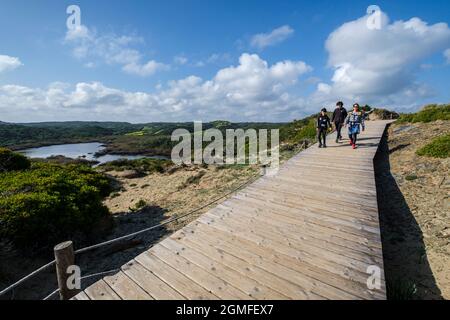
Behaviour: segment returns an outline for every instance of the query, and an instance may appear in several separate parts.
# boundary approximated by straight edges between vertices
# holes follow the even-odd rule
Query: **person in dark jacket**
[[[336,144],[341,138],[342,140],[341,130],[344,125],[345,120],[347,117],[347,112],[345,108],[343,106],[343,102],[339,100],[336,104],[336,108],[333,113],[331,122],[332,121],[334,123],[336,130]]]
[[[322,147],[326,148],[326,137],[328,129],[331,129],[331,123],[329,117],[328,117],[326,108],[323,108],[317,120],[317,128],[319,144],[319,148],[323,148]]]

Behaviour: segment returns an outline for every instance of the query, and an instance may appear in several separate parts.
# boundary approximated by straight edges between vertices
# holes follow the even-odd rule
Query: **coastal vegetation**
[[[450,157],[450,134],[445,134],[443,135],[438,137],[434,139],[428,144],[416,151],[416,154],[420,156],[425,156],[437,158],[446,158]]]
[[[32,161],[29,165],[24,165],[20,168],[14,167],[0,173],[0,236],[10,239],[19,246],[47,246],[79,234],[88,235],[102,219],[108,217],[108,209],[102,204],[102,200],[111,192],[109,178],[85,165],[59,165]],[[16,157],[20,159],[23,156],[12,153]],[[1,161],[0,165],[5,167],[5,163]],[[8,153],[3,148],[2,154]]]
[[[403,123],[409,122],[410,123],[427,123],[438,120],[450,120],[450,104],[431,104],[422,108],[419,112],[413,113],[401,114],[400,118],[399,118],[398,122]]]

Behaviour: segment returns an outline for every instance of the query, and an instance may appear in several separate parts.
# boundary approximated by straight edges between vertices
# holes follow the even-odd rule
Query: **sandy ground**
[[[145,201],[149,207],[161,208],[164,212],[166,218],[187,212],[201,206],[234,189],[256,175],[258,171],[255,167],[244,166],[240,167],[236,166],[221,169],[216,166],[209,166],[205,168],[198,166],[192,166],[170,173],[155,173],[141,178],[125,179],[117,176],[121,174],[116,171],[107,173],[119,180],[122,185],[123,190],[106,199],[104,202],[112,214],[116,215],[128,212],[135,207],[137,203],[141,200]],[[183,225],[193,220],[207,210],[200,210],[199,212],[190,216],[182,221]],[[174,223],[172,227],[175,229],[179,229],[178,223]],[[196,177],[198,181],[190,182],[189,179],[195,179]]]
[[[450,158],[444,159],[437,159],[415,155],[416,150],[428,143],[434,138],[444,133],[450,132],[450,122],[438,121],[430,124],[393,124],[389,130],[389,150],[387,150],[388,163],[384,163],[378,159],[378,166],[390,166],[390,175],[387,170],[377,176],[377,183],[380,187],[378,192],[383,241],[383,250],[385,258],[386,279],[393,295],[397,298],[436,299],[450,299],[450,180],[449,176]]]

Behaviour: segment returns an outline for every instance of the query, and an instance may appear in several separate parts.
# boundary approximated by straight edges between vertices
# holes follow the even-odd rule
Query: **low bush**
[[[139,172],[143,172],[150,173],[157,172],[162,173],[166,171],[173,163],[169,160],[159,159],[145,158],[133,160],[124,159],[120,159],[100,165],[99,168],[106,171],[110,171],[114,170],[116,171],[131,170],[135,170]]]
[[[21,154],[13,152],[10,150],[6,148],[0,148],[0,172],[12,171],[17,170],[22,170],[30,168],[31,163],[30,162],[28,158]]]
[[[440,136],[432,140],[432,142],[417,150],[416,154],[420,156],[427,156],[437,158],[448,158],[450,155],[450,134],[447,134]]]
[[[40,162],[33,162],[30,169],[21,171],[12,171],[0,174],[0,236],[11,239],[20,246],[37,245],[52,245],[59,241],[70,239],[70,237],[81,233],[88,234],[101,218],[108,216],[108,210],[102,203],[102,199],[110,193],[111,189],[109,179],[86,166],[74,165],[65,166]]]
[[[138,211],[143,209],[147,206],[147,202],[146,201],[141,199],[142,200],[140,200],[134,205],[135,206],[129,209],[133,212]]]
[[[450,104],[444,104],[440,105],[432,104],[424,107],[423,109],[416,113],[405,114],[401,114],[401,115],[398,121],[401,122],[408,122],[413,123],[422,122],[426,123],[438,120],[450,120]]]

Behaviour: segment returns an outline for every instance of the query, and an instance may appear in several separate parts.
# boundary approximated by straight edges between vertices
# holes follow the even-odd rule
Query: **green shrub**
[[[426,123],[438,120],[450,120],[450,104],[446,104],[440,105],[432,104],[424,107],[423,109],[416,113],[406,114],[401,115],[398,121],[401,122],[408,122],[413,123],[422,122]]]
[[[141,210],[147,206],[147,202],[146,201],[141,199],[141,200],[138,201],[134,206],[134,207],[128,209],[133,212]]]
[[[297,144],[303,142],[304,140],[308,140],[315,141],[317,133],[316,130],[316,123],[317,115],[314,115],[307,118],[300,120],[295,120],[291,123],[287,124],[280,128],[280,140],[286,143]]]
[[[417,175],[408,175],[404,178],[408,181],[412,181],[417,179],[418,178]]]
[[[0,172],[19,170],[24,170],[30,168],[30,160],[23,155],[13,152],[10,150],[6,148],[0,148]]]
[[[103,164],[98,167],[104,170],[109,171],[116,170],[114,171],[133,170],[137,170],[137,171],[150,173],[157,172],[162,173],[172,165],[172,162],[169,160],[159,159],[145,158],[133,160],[124,159],[120,159]]]
[[[450,134],[445,134],[432,140],[432,142],[417,150],[416,154],[420,156],[427,156],[437,158],[446,158],[450,156]]]
[[[8,172],[0,174],[0,236],[8,237],[20,246],[31,245],[52,245],[59,241],[67,240],[73,235],[81,233],[88,234],[96,223],[103,217],[108,216],[108,210],[102,203],[102,199],[110,193],[111,189],[109,181],[106,177],[86,166],[72,165],[64,166],[39,162],[33,162],[30,170]]]

